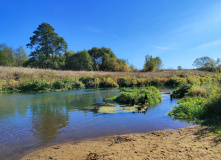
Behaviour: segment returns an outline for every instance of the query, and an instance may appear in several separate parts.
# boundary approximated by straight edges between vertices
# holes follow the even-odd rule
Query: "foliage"
[[[133,99],[135,103],[135,104],[139,104],[143,103],[144,100],[146,105],[151,105],[159,103],[162,100],[160,92],[158,89],[152,86],[149,87],[140,89],[135,89],[131,90],[129,89],[125,89],[125,88],[120,91],[120,95],[112,98],[115,101],[119,103],[127,104],[131,104]],[[145,100],[145,95],[148,98],[146,99]]]
[[[182,67],[180,66],[177,67],[178,70],[182,70]]]
[[[184,78],[175,77],[171,77],[171,78],[167,80],[166,85],[173,86],[179,86],[187,83],[185,76]]]
[[[79,80],[84,84],[86,84],[84,85],[88,88],[95,88],[99,87],[100,82],[99,78],[97,78],[90,76],[82,76]]]
[[[42,23],[33,33],[35,34],[31,37],[30,38],[31,42],[27,44],[27,48],[28,47],[32,49],[34,48],[35,50],[31,52],[29,61],[25,64],[31,67],[45,68],[62,69],[64,65],[65,61],[64,56],[63,56],[67,49],[67,44],[63,38],[58,36],[58,34],[54,32],[54,29],[50,24],[46,23]]]
[[[191,84],[182,84],[181,86],[176,89],[172,92],[172,96],[175,98],[181,98],[185,96],[185,95],[189,90],[192,86]]]
[[[162,66],[162,61],[159,57],[153,58],[152,56],[148,55],[146,55],[145,58],[144,70],[147,71],[154,71],[159,70]]]
[[[0,84],[1,92],[6,92],[29,91],[40,91],[37,89],[33,88],[33,90],[31,88],[31,84],[38,80],[40,84],[40,82],[45,81],[51,84],[53,87],[46,87],[43,91],[47,91],[54,90],[53,84],[57,81],[61,81],[61,90],[67,90],[71,88],[81,88],[85,87],[89,88],[106,87],[117,87],[148,86],[154,85],[155,86],[164,86],[162,85],[171,86],[178,86],[184,84],[198,85],[199,83],[203,88],[203,85],[209,85],[216,84],[218,85],[221,81],[221,77],[219,73],[214,73],[198,71],[194,70],[190,71],[176,71],[152,72],[146,73],[142,72],[136,73],[138,72],[129,73],[131,72],[101,72],[71,71],[59,71],[47,69],[15,68],[17,67],[0,67]],[[27,83],[31,83],[30,84],[27,90],[23,85]],[[196,90],[193,94],[199,94]],[[66,85],[62,85],[63,82]]]
[[[197,67],[198,69],[205,70],[213,72],[220,72],[221,70],[220,71],[221,67],[221,59],[219,58],[216,59],[218,60],[215,60],[209,57],[205,56],[205,57],[198,58],[194,61],[193,66]]]
[[[220,88],[215,86],[212,86],[207,88],[201,89],[203,88],[192,87],[186,95],[181,99],[176,102],[180,105],[174,107],[170,113],[169,114],[170,116],[175,118],[178,119],[183,119],[195,122],[201,124],[205,124],[211,126],[214,130],[216,132],[220,134],[221,114],[221,92]]]
[[[86,50],[82,51],[78,51],[76,54],[69,52],[72,54],[66,55],[68,60],[66,60],[66,69],[75,70],[84,70],[91,71],[92,69],[92,60],[89,54]]]
[[[102,47],[103,48],[94,47],[88,51],[92,59],[92,66],[94,71],[118,71],[129,72],[131,70],[127,63],[124,59],[118,59],[110,48]]]
[[[113,78],[109,77],[104,77],[101,79],[100,86],[103,87],[113,87],[111,88],[115,87],[119,87],[119,86],[115,80]]]
[[[23,65],[27,60],[27,55],[22,46],[21,46],[17,49],[14,50],[13,48],[8,46],[4,43],[2,44],[0,44],[0,66],[23,66]]]

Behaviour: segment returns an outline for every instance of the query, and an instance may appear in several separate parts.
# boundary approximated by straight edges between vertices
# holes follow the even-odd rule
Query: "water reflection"
[[[118,104],[111,103],[108,99],[119,94],[118,90],[108,90],[97,89],[93,90],[79,90],[60,92],[46,93],[13,94],[4,94],[0,95],[0,145],[1,149],[0,152],[1,158],[6,159],[9,157],[12,159],[20,152],[26,151],[27,148],[33,148],[67,140],[78,140],[84,138],[91,138],[101,136],[117,134],[122,134],[134,132],[144,132],[168,128],[176,129],[177,128],[187,126],[186,122],[175,121],[166,115],[176,102],[170,100],[168,95],[164,95],[162,103],[139,111],[138,110],[137,106],[121,106]]]
[[[51,104],[47,104],[47,106],[43,105],[36,105],[38,106],[33,105],[31,109],[32,117],[32,122],[33,128],[32,132],[33,132],[35,137],[45,142],[55,138],[56,134],[59,134],[63,132],[60,129],[67,126],[68,125],[69,115],[68,111],[65,106],[61,106],[56,104],[57,103],[53,103]]]

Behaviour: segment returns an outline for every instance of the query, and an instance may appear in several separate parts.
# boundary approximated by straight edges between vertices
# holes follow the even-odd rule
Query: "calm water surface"
[[[28,94],[0,94],[0,159],[18,159],[29,152],[39,148],[58,143],[73,141],[118,134],[146,132],[164,129],[176,129],[187,126],[192,125],[192,124],[173,119],[166,115],[176,103],[176,100],[170,101],[169,95],[162,95],[163,98],[162,103],[150,108],[144,113],[133,112],[126,107],[122,107],[117,104],[109,104],[106,106],[99,106],[109,98],[118,95],[120,90],[106,89],[85,89],[83,90],[77,90],[60,92]]]

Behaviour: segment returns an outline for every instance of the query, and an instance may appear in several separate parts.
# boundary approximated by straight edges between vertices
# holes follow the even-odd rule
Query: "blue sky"
[[[184,68],[193,68],[192,64],[196,58],[207,56],[214,58],[221,58],[221,0],[125,0],[48,0],[0,0],[0,7],[1,22],[0,27],[0,43],[5,43],[14,48],[18,48],[21,45],[25,47],[28,54],[31,51],[24,46],[31,41],[28,39],[33,35],[33,31],[43,22],[49,23],[53,27],[58,35],[64,38],[68,45],[69,50],[77,51],[85,49],[91,49],[93,46],[100,47],[104,46],[112,49],[118,58],[122,58],[126,59],[138,68],[142,69],[144,62],[145,55],[159,56],[162,60],[165,68],[176,68],[180,65]]]

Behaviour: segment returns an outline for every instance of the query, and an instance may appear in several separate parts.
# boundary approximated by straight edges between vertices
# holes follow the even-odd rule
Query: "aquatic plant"
[[[156,87],[152,86],[149,87],[140,89],[121,89],[120,93],[121,94],[117,96],[112,98],[113,101],[124,104],[129,104],[133,105],[136,104],[142,104],[151,105],[159,103],[162,100],[160,92]]]

